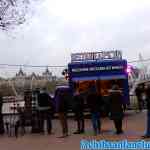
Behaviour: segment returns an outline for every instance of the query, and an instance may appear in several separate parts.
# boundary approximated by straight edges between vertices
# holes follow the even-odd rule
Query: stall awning
[[[100,76],[100,80],[108,80],[121,79],[126,79],[128,77],[124,75],[112,75],[110,76]]]
[[[97,76],[93,76],[91,77],[75,77],[71,79],[74,81],[83,81],[94,80],[98,80],[100,78]]]
[[[128,77],[125,75],[111,75],[109,76],[98,76],[84,77],[73,77],[72,80],[75,81],[82,81],[95,80],[108,80],[121,79],[125,79]]]

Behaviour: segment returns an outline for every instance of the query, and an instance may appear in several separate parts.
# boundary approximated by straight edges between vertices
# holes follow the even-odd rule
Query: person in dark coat
[[[0,94],[0,134],[4,134],[4,127],[3,116],[2,112],[3,100],[1,93]]]
[[[100,134],[101,130],[101,126],[100,115],[100,106],[101,108],[100,101],[101,101],[100,97],[96,92],[96,90],[93,86],[91,89],[90,87],[89,93],[87,97],[87,103],[91,113],[92,125],[93,125],[94,135]]]
[[[25,117],[24,108],[19,106],[19,104],[17,104],[17,111],[19,115],[19,119],[17,123],[16,121],[16,135],[18,135],[18,128],[21,127],[21,134],[24,135],[25,133]]]
[[[135,90],[135,92],[137,99],[138,104],[138,108],[140,112],[142,111],[143,103],[142,97],[143,91],[142,85],[138,85]]]
[[[123,133],[122,126],[122,122],[124,114],[123,113],[123,98],[121,90],[119,90],[119,86],[117,85],[113,85],[111,91],[110,89],[109,101],[110,117],[114,122],[114,123],[116,130],[116,134],[120,134]]]
[[[67,115],[67,108],[68,108],[67,104],[66,93],[62,91],[58,91],[55,97],[56,97],[57,105],[56,103],[57,107],[57,111],[59,116],[60,123],[62,128],[62,136],[58,137],[60,138],[64,138],[68,136],[68,130]]]
[[[150,138],[150,84],[148,84],[145,90],[146,97],[147,105],[147,127],[146,132],[144,136],[141,137],[146,138]]]
[[[74,103],[74,108],[75,118],[77,122],[77,131],[74,132],[74,134],[77,134],[84,133],[84,100],[80,93],[78,92],[76,92],[73,99]]]
[[[56,107],[56,111],[58,114],[60,122],[60,124],[62,128],[62,136],[58,137],[59,138],[64,138],[68,136],[68,128],[67,115],[68,109],[70,109],[72,104],[70,104],[70,100],[71,101],[73,96],[72,95],[72,89],[71,91],[70,87],[66,86],[61,86],[57,87],[57,88],[55,92],[55,96],[54,96]]]
[[[53,101],[50,95],[47,93],[45,87],[40,93],[38,96],[38,108],[40,120],[40,126],[39,124],[41,132],[44,132],[44,120],[48,121],[47,122],[47,130],[48,134],[51,134],[52,128],[52,113],[54,109],[53,102]]]

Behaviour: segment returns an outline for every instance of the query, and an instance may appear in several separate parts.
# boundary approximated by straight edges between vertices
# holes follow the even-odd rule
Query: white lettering
[[[111,59],[122,59],[122,52],[117,50],[115,51],[105,51],[95,52],[79,53],[75,53],[71,54],[71,61],[73,62],[88,61],[100,60]]]

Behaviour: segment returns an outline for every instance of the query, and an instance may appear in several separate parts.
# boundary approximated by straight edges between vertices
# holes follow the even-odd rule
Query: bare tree
[[[29,10],[29,8],[31,1],[35,1],[33,0],[0,0],[0,29],[7,30],[12,27],[13,27],[23,24],[26,20],[26,16]]]

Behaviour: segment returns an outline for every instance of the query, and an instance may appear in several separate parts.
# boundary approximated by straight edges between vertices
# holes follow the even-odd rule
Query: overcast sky
[[[117,49],[122,50],[123,56],[129,60],[133,60],[137,59],[140,51],[144,58],[150,58],[150,1],[148,0],[46,0],[44,2],[38,3],[36,5],[32,6],[32,10],[25,24],[18,27],[12,31],[0,31],[0,63],[18,64],[39,65],[66,65],[70,60],[70,54],[73,52],[96,51],[101,50],[108,50]]]

